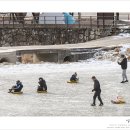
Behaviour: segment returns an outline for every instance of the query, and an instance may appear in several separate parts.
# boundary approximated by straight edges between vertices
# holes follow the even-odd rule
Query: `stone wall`
[[[15,29],[7,28],[1,28],[0,31],[0,47],[5,46],[19,46],[36,45],[48,45],[63,44],[67,44],[82,43],[87,41],[90,40],[96,39],[101,37],[101,30],[93,29],[93,30],[85,28],[19,28]]]

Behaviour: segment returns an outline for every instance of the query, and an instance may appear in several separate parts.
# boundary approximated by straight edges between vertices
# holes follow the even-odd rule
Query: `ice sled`
[[[114,104],[122,104],[126,103],[123,97],[119,96],[118,96],[116,100],[112,100],[110,101]]]
[[[110,101],[114,104],[124,104],[126,102],[124,101],[118,101],[112,100]]]
[[[23,94],[23,92],[21,91],[19,92],[10,92],[13,94]]]
[[[37,93],[47,93],[47,91],[37,91]]]
[[[75,81],[67,81],[67,83],[79,83],[79,80]]]

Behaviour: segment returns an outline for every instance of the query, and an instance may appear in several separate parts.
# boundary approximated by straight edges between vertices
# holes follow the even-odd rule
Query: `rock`
[[[114,51],[116,52],[120,52],[120,48],[115,48]]]
[[[101,56],[97,56],[99,57],[95,57],[99,60],[103,59],[103,57]]]
[[[128,48],[127,50],[127,54],[128,52],[130,55],[130,48]]]
[[[113,52],[114,57],[115,56],[118,56],[119,54],[119,52]]]
[[[128,56],[127,59],[130,60],[130,56]]]

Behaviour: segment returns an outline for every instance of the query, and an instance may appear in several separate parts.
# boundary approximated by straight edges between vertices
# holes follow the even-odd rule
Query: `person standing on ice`
[[[122,71],[122,77],[123,79],[121,83],[123,83],[128,82],[127,75],[126,76],[127,64],[127,60],[126,56],[122,54],[121,56],[121,60],[119,61],[118,59],[118,64],[121,65]]]
[[[91,91],[94,92],[95,91],[93,98],[93,104],[92,102],[91,106],[95,106],[97,104],[95,104],[97,96],[98,98],[98,99],[100,102],[99,106],[103,106],[103,104],[100,94],[101,96],[101,90],[99,81],[97,80],[95,76],[93,76],[92,79],[94,83],[94,89]]]

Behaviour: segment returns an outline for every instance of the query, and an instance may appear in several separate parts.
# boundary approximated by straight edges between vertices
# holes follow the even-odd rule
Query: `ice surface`
[[[0,65],[0,74],[1,72],[0,79],[0,116],[130,116],[130,83],[122,84],[119,82],[122,80],[121,75],[121,69],[119,65],[115,62],[107,61],[98,61],[90,60],[88,61],[84,61],[75,63],[63,64],[48,63],[38,64],[34,64],[6,65]],[[91,107],[90,105],[92,102],[93,94],[91,91],[93,88],[93,83],[91,78],[94,74],[99,80],[101,84],[102,92],[102,98],[104,102],[104,107],[98,107],[99,103],[97,99],[97,107]],[[7,93],[8,90],[18,79],[22,81],[24,85],[24,90],[23,88],[24,95],[15,95]],[[44,77],[47,83],[48,87],[48,94],[40,94],[36,93],[36,88],[39,77]],[[79,84],[68,84],[66,83],[74,72],[77,72],[80,79]],[[111,99],[115,99],[117,95],[123,96],[127,103],[120,105],[115,105],[111,103]],[[128,67],[128,77],[130,77],[130,70]],[[130,67],[130,62],[129,65]]]

